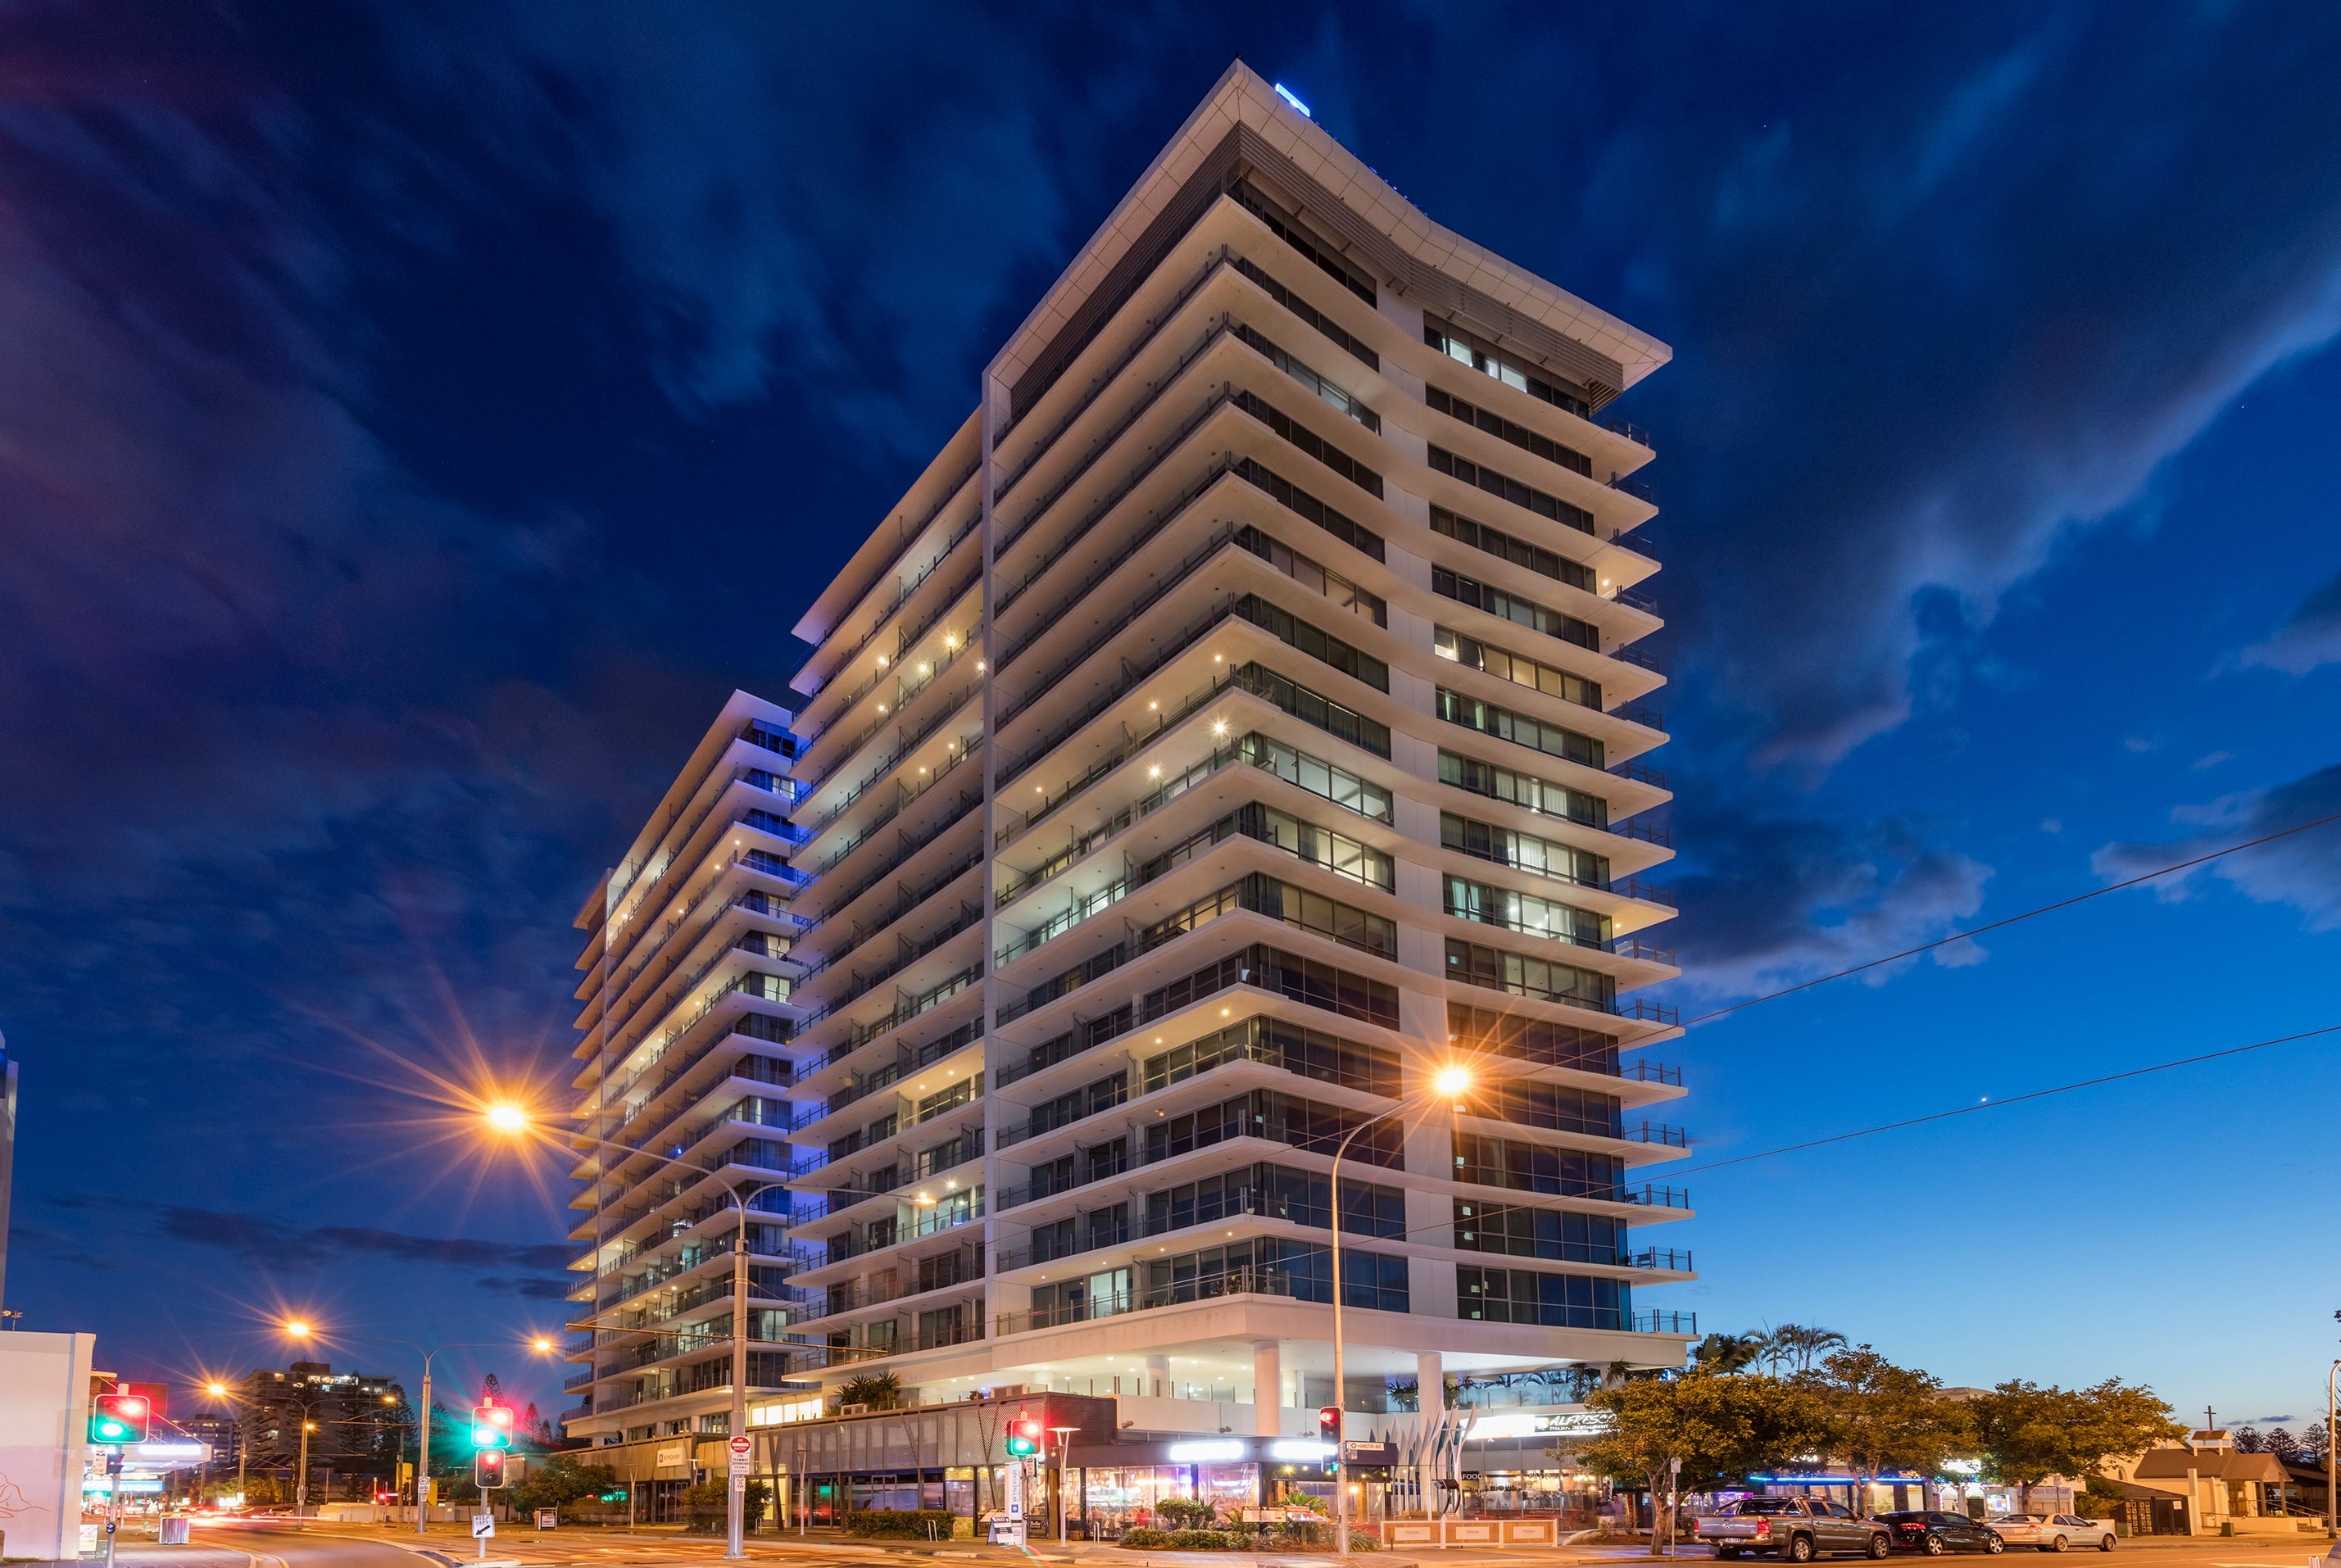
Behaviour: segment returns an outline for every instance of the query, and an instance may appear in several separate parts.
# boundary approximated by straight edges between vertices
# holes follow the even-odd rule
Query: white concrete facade
[[[1680,1362],[1693,1323],[1634,1294],[1692,1277],[1689,1258],[1639,1234],[1690,1210],[1661,1172],[1688,1145],[1663,1116],[1681,1075],[1642,1053],[1677,1033],[1671,1013],[1632,994],[1677,972],[1649,935],[1676,911],[1644,878],[1673,852],[1645,816],[1669,797],[1645,756],[1666,739],[1646,700],[1664,679],[1635,645],[1662,624],[1647,595],[1645,439],[1599,411],[1669,356],[1664,345],[1430,223],[1240,65],[1226,75],[991,364],[976,412],[806,615],[792,731],[788,1040],[772,1047],[793,1203],[754,1304],[780,1370],[802,1389],[884,1371],[931,1402],[988,1387],[1113,1394],[1145,1431],[1309,1434],[1332,1392],[1329,1170],[1339,1141],[1347,1388],[1354,1420],[1440,1404],[1445,1376]],[[613,1440],[722,1410],[723,1389],[645,1401],[643,1385],[604,1378],[573,1431]],[[593,1257],[649,1256],[663,1210],[636,1199]],[[1458,1064],[1473,1077],[1459,1111],[1424,1098],[1430,1075]],[[794,1399],[756,1375],[752,1425]],[[605,1338],[597,1368],[644,1353]]]

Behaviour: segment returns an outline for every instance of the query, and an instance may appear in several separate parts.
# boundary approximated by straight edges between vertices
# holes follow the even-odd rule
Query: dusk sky
[[[1612,408],[1655,434],[1668,725],[1686,1017],[2341,808],[2341,9],[2326,5],[130,5],[24,2],[0,8],[0,1027],[23,1075],[8,1303],[32,1329],[95,1329],[100,1366],[149,1376],[284,1363],[272,1313],[409,1340],[518,1340],[561,1325],[572,1214],[560,1161],[490,1151],[457,1126],[440,1085],[526,1081],[566,1107],[577,908],[733,687],[786,701],[797,617],[973,404],[978,370],[1234,57],[1291,86],[1325,126],[1431,217],[1671,343],[1675,361]],[[1952,1382],[2146,1380],[2184,1411],[2300,1424],[2319,1415],[2341,1285],[2332,1198],[2340,1036],[1687,1177],[1699,1284],[1637,1294],[1722,1331],[1817,1321]],[[1685,1064],[1692,1166],[2341,1022],[2340,824],[1701,1027],[1653,1054]],[[442,1364],[461,1377],[491,1368],[556,1408],[558,1374],[514,1349]],[[347,1342],[332,1359],[413,1375],[404,1352]]]

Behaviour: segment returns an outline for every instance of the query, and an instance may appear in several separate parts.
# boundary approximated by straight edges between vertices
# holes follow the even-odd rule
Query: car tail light
[[[1769,1520],[1758,1518],[1755,1526],[1755,1534],[1758,1536],[1768,1536],[1771,1532],[1771,1525]]]

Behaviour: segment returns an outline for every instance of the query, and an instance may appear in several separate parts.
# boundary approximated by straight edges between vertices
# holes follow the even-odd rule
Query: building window
[[[1492,435],[1539,458],[1589,478],[1592,472],[1591,460],[1587,455],[1496,413],[1430,385],[1426,388],[1425,398],[1428,407]]]
[[[1453,1001],[1448,1004],[1449,1041],[1474,1053],[1489,1053],[1546,1065],[1619,1076],[1619,1040],[1598,1031]]]
[[[1439,322],[1426,315],[1424,330],[1425,342],[1460,364],[1466,365],[1549,404],[1589,420],[1593,412],[1587,399],[1540,376],[1530,374],[1524,367],[1505,357],[1473,334],[1451,324]]]
[[[1616,1280],[1460,1265],[1457,1265],[1459,1315],[1464,1319],[1530,1324],[1544,1326],[1630,1330],[1633,1325],[1629,1286]]]
[[[1335,253],[1333,248],[1309,233],[1300,223],[1260,194],[1248,181],[1237,181],[1229,193],[1287,244],[1370,305],[1378,303],[1374,282]]]
[[[1236,600],[1233,612],[1268,631],[1279,640],[1378,690],[1389,691],[1389,674],[1386,663],[1257,595],[1248,593]]]
[[[1436,710],[1439,719],[1598,770],[1606,768],[1606,749],[1601,739],[1443,688],[1436,690]]]
[[[1595,828],[1607,828],[1607,803],[1602,798],[1442,749],[1439,754],[1438,776],[1440,782],[1510,804],[1537,814],[1556,816]],[[1607,886],[1607,857],[1597,857],[1602,867],[1599,880],[1591,885]]]
[[[1608,1012],[1615,1010],[1613,978],[1606,975],[1541,958],[1449,938],[1446,941],[1446,974],[1452,979],[1538,999],[1568,1003]]]
[[[1458,1132],[1454,1137],[1455,1180],[1464,1184],[1609,1202],[1630,1202],[1622,1185],[1626,1167],[1618,1156]]]
[[[1596,531],[1592,513],[1553,495],[1433,445],[1429,448],[1429,467],[1541,516],[1589,535]]]
[[[1376,413],[1340,386],[1323,378],[1308,365],[1290,355],[1251,326],[1239,322],[1233,330],[1239,340],[1254,348],[1284,372],[1315,394],[1320,400],[1371,432],[1379,433],[1381,422]]]
[[[1232,464],[1229,471],[1268,493],[1276,502],[1379,562],[1384,559],[1384,541],[1378,535],[1250,458],[1243,458]]]
[[[1449,875],[1445,878],[1445,910],[1450,916],[1591,948],[1607,950],[1610,938],[1609,918],[1596,913],[1497,885]]]
[[[1436,593],[1570,644],[1597,652],[1602,651],[1599,627],[1440,566],[1432,566],[1432,588]]]
[[[1599,711],[1602,709],[1601,690],[1599,682],[1483,641],[1444,626],[1434,626],[1434,653],[1439,657],[1519,686]]]
[[[1143,1092],[1150,1093],[1234,1061],[1258,1061],[1303,1077],[1393,1098],[1402,1094],[1400,1059],[1394,1052],[1348,1040],[1280,1019],[1257,1017],[1147,1058],[1143,1065]]]
[[[1492,1205],[1459,1199],[1454,1202],[1455,1246],[1459,1249],[1539,1258],[1552,1261],[1622,1265],[1628,1263],[1628,1226],[1613,1217],[1513,1205]]]
[[[1381,476],[1307,428],[1290,418],[1262,398],[1248,391],[1239,391],[1233,399],[1236,406],[1268,426],[1278,437],[1347,481],[1379,499],[1384,494]]]

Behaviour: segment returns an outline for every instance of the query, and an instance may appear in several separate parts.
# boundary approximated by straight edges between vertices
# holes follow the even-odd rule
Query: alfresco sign
[[[1467,1442],[1514,1439],[1533,1436],[1585,1437],[1599,1435],[1614,1429],[1614,1418],[1609,1412],[1586,1412],[1552,1414],[1517,1413],[1483,1415],[1468,1430]]]

